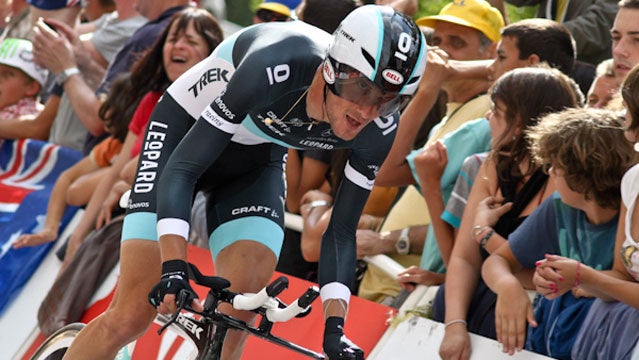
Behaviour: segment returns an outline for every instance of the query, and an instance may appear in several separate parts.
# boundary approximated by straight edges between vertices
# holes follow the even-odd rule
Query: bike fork
[[[228,328],[223,326],[215,325],[213,331],[213,335],[211,339],[203,350],[198,357],[197,360],[219,360],[221,357],[223,343],[228,330]]]

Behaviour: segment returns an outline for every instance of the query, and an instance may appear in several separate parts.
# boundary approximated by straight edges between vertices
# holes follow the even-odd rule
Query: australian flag
[[[48,201],[54,184],[61,173],[81,158],[81,152],[49,143],[28,139],[4,140],[0,145],[0,315],[9,302],[29,279],[54,243],[43,244],[39,246],[17,249],[11,247],[21,234],[38,231],[44,223]],[[78,208],[67,207],[60,229],[61,233]]]

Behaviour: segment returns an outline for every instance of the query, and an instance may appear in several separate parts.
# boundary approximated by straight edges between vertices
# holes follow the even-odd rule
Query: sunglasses
[[[397,112],[405,106],[411,97],[392,92],[384,92],[375,84],[369,79],[365,77],[358,71],[347,65],[337,63],[333,62],[335,73],[335,80],[333,84],[329,84],[328,87],[334,95],[353,103],[363,106],[371,106],[375,107],[380,117],[387,117]]]

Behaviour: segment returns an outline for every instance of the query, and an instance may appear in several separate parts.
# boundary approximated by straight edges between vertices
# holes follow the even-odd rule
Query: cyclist
[[[352,148],[352,154],[345,168],[345,178],[336,197],[331,223],[324,236],[320,262],[320,290],[326,319],[323,348],[330,359],[363,358],[362,351],[342,335],[350,294],[349,286],[354,278],[356,254],[355,229],[376,174],[392,144],[400,107],[416,91],[426,63],[426,44],[421,32],[411,19],[387,6],[366,5],[354,10],[342,22],[333,36],[299,21],[262,24],[246,28],[221,43],[208,58],[187,72],[169,87],[155,109],[149,122],[123,229],[123,257],[131,241],[160,240],[160,252],[149,245],[137,246],[138,257],[147,257],[145,266],[136,266],[139,287],[158,281],[159,272],[149,268],[148,256],[161,256],[162,276],[148,297],[161,313],[175,312],[175,294],[184,289],[196,297],[188,283],[186,257],[191,201],[196,190],[203,190],[207,197],[207,221],[210,233],[210,247],[218,275],[229,279],[235,292],[255,292],[267,284],[274,271],[283,238],[285,190],[283,172],[286,148],[311,149]],[[246,335],[229,333],[224,346],[223,358],[239,358]],[[248,322],[254,314],[224,309]],[[192,302],[194,309],[202,309],[199,300]]]

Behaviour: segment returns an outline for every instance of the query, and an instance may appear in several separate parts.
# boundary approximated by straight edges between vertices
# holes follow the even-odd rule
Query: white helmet
[[[353,10],[340,24],[333,35],[333,41],[323,65],[323,74],[330,90],[335,94],[355,102],[359,100],[372,101],[372,95],[357,94],[362,88],[361,78],[369,80],[377,89],[375,97],[390,103],[390,99],[400,99],[401,95],[410,96],[414,94],[417,88],[426,64],[426,41],[418,26],[410,18],[388,6],[366,5]],[[385,115],[392,110],[397,110],[399,104],[380,106],[380,114]],[[358,86],[354,86],[355,78],[360,80]]]

